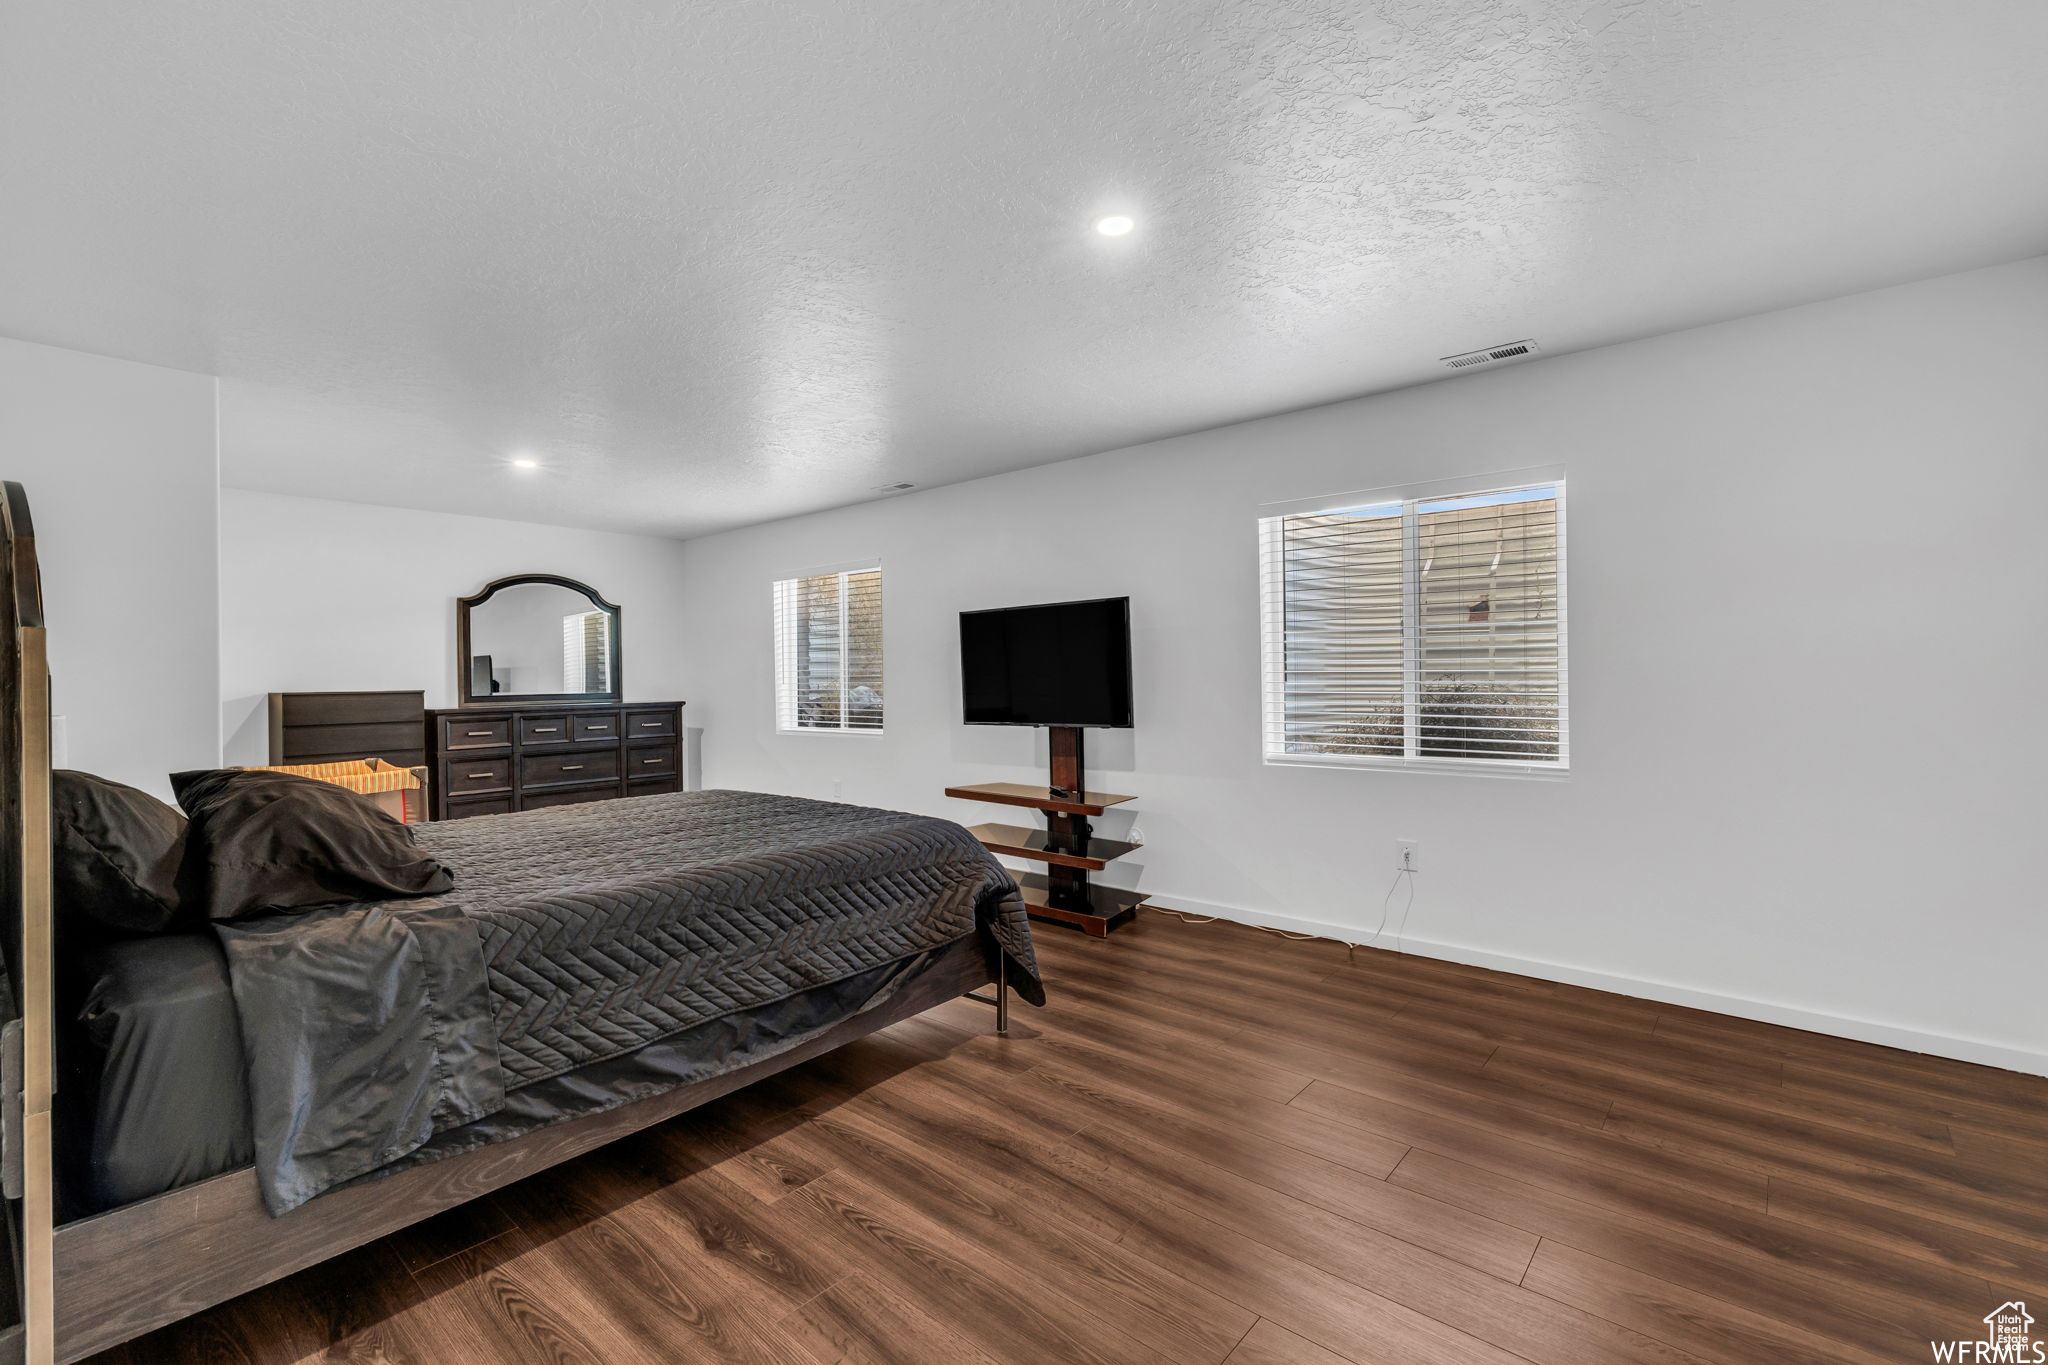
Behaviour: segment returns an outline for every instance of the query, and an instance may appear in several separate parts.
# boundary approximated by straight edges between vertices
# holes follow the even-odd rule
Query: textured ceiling
[[[1438,376],[1435,357],[1527,335],[1564,350],[2048,250],[2048,4],[1981,0],[1518,0],[1167,0],[716,0],[689,4],[352,0],[346,5],[0,0],[0,334],[223,375],[223,478],[245,488],[685,535],[863,499],[885,482],[943,483]],[[1103,240],[1088,224],[1110,210],[1139,218],[1133,237]],[[505,468],[523,450],[547,466],[531,475]]]

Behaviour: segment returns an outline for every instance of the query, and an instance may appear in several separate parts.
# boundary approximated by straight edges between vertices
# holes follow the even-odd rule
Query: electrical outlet
[[[1142,845],[1147,842],[1145,830],[1141,825],[1134,824],[1129,830],[1129,841],[1135,844]]]
[[[835,802],[841,799],[842,791],[842,781],[838,779],[834,779],[832,783],[832,798]]]
[[[1401,872],[1419,872],[1419,841],[1414,838],[1397,838],[1397,866]]]

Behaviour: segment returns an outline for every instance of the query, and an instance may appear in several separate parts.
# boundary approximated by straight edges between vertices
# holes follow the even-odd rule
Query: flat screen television
[[[960,613],[964,720],[967,724],[1126,728],[1133,726],[1128,597],[1123,597]]]

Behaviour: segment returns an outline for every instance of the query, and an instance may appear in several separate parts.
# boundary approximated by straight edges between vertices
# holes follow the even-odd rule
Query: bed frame
[[[14,1274],[1,1291],[0,1365],[58,1365],[74,1362],[519,1180],[962,995],[995,1007],[998,1032],[1008,1032],[1008,995],[999,950],[976,935],[951,945],[886,1001],[781,1054],[657,1096],[324,1195],[278,1219],[267,1215],[252,1169],[234,1171],[118,1209],[59,1225],[53,1219],[54,955],[50,860],[49,684],[37,562],[27,500],[19,484],[6,483],[0,505],[0,702],[8,717],[0,732],[0,946],[3,950],[0,1157]]]

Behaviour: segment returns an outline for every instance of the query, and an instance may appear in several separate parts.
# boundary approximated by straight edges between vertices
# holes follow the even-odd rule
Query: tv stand
[[[946,796],[1035,809],[1046,813],[1046,829],[985,823],[970,830],[983,845],[995,852],[1045,863],[1047,871],[1019,877],[1028,913],[1035,918],[1075,925],[1100,938],[1133,918],[1146,893],[1092,884],[1088,875],[1141,845],[1095,837],[1090,817],[1102,815],[1107,807],[1137,799],[1131,796],[1086,790],[1084,732],[1080,727],[1049,727],[1050,781],[1044,788],[1003,782],[945,788]]]

